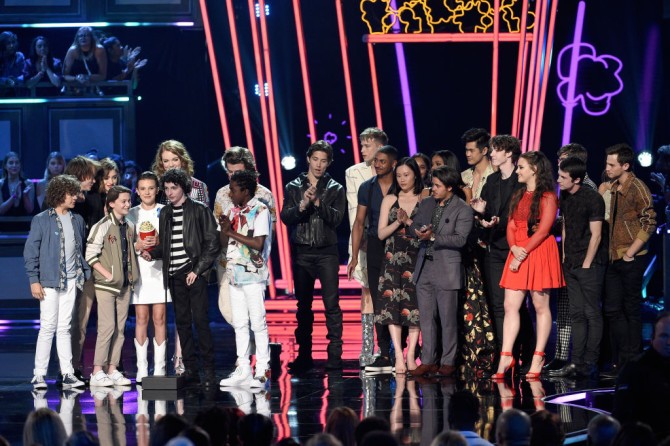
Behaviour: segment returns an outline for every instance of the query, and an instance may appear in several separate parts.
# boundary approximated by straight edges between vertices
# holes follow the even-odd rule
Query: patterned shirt
[[[173,206],[172,231],[169,272],[171,275],[185,265],[189,263],[189,259],[185,250],[183,240],[183,219],[184,211],[183,207]]]

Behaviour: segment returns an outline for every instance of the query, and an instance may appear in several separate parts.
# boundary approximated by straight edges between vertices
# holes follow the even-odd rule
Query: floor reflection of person
[[[415,380],[407,380],[406,375],[400,374],[396,376],[396,387],[390,417],[391,432],[398,438],[401,444],[414,444],[420,441],[421,435],[421,409],[419,397],[417,393],[417,384]],[[405,423],[405,412],[403,409],[405,399],[407,399],[409,411],[409,427]]]

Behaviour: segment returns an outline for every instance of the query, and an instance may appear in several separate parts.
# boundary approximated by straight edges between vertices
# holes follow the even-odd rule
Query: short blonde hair
[[[168,151],[178,156],[181,162],[181,169],[185,171],[191,178],[194,173],[194,163],[184,145],[184,144],[176,140],[166,140],[159,144],[154,161],[152,165],[152,170],[161,178],[165,173],[165,169],[163,165],[161,156],[164,151]]]

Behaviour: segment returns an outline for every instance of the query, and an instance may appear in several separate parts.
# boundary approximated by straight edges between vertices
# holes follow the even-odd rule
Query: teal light
[[[0,99],[0,104],[31,104],[44,103],[48,102],[48,100],[43,98],[14,98],[10,99]]]

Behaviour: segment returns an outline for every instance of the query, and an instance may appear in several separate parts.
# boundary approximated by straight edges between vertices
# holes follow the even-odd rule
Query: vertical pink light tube
[[[296,24],[296,31],[301,68],[302,78],[305,98],[308,123],[308,127],[310,134],[310,139],[311,143],[316,142],[317,138],[313,109],[313,106],[307,61],[303,27],[301,13],[300,0],[293,0],[294,19]]]
[[[569,74],[570,83],[569,81],[565,107],[564,124],[563,128],[562,145],[568,144],[570,141],[573,113],[575,105],[575,92],[577,80],[577,74],[579,57],[581,46],[585,8],[586,5],[584,1],[579,1],[572,46],[571,60]]]
[[[527,44],[527,25],[528,5],[528,1],[523,1],[523,6],[522,11],[521,22],[519,30],[519,44],[517,60],[517,66],[514,101],[513,118],[512,129],[510,133],[514,136],[518,137],[519,133],[521,105],[523,100],[523,81],[525,74],[524,66],[526,66]]]
[[[548,88],[549,72],[552,58],[555,24],[556,15],[558,0],[553,0],[550,15],[549,24],[545,57],[543,79],[540,96],[539,106],[537,112],[538,113],[535,131],[535,146],[540,147],[541,143],[541,136],[547,88]]]
[[[225,109],[221,88],[220,81],[215,53],[206,3],[206,0],[199,0],[205,33],[208,53],[211,63],[210,62],[211,67],[215,92],[223,136],[224,143],[226,147],[230,147],[230,138]]]
[[[272,76],[269,40],[267,30],[267,25],[265,12],[265,0],[259,0],[260,13],[260,25],[266,76],[268,87],[268,100],[270,119],[270,125],[274,150],[268,160],[269,164],[269,168],[274,170],[275,179],[277,187],[276,196],[278,202],[283,204],[284,194],[281,167],[281,156],[278,138],[278,133]],[[288,283],[289,289],[293,290],[292,269],[290,266],[290,248],[286,226],[282,225],[277,225],[277,235],[279,251],[283,253],[284,262],[282,276]],[[280,205],[277,210],[281,210]]]
[[[548,52],[549,48],[545,46],[547,34],[545,30],[548,8],[548,4],[546,1],[543,5],[543,10],[540,22],[540,33],[537,48],[537,54],[536,73],[533,88],[533,94],[532,109],[529,133],[529,140],[530,150],[539,150],[538,142],[535,136],[535,127],[538,115],[538,109],[540,85],[544,80],[542,76],[543,61],[543,51]]]
[[[231,37],[235,68],[239,92],[246,138],[247,147],[253,154],[254,152],[253,141],[249,113],[247,99],[240,54],[238,37],[235,20],[235,16],[232,3],[232,0],[226,0],[226,4],[229,26]]]
[[[526,91],[526,104],[524,112],[524,120],[523,131],[521,141],[522,146],[521,148],[524,153],[528,147],[528,141],[527,141],[529,130],[530,120],[530,116],[532,113],[532,88],[537,69],[536,59],[538,54],[537,48],[539,43],[538,40],[538,35],[540,26],[538,25],[541,13],[541,4],[543,0],[537,0],[536,3],[533,32],[533,46],[531,54]]]
[[[493,32],[494,36],[493,41],[492,79],[491,119],[490,131],[492,135],[497,135],[497,107],[498,91],[499,47],[499,16],[500,0],[494,0],[494,22],[493,26],[494,28]]]
[[[345,86],[348,108],[349,117],[354,156],[354,163],[356,164],[360,163],[360,153],[357,128],[356,129],[355,113],[349,63],[347,51],[347,41],[346,37],[343,17],[341,0],[336,0],[335,3],[337,15],[339,40],[340,40],[341,54],[343,65],[345,81]]]
[[[370,71],[372,83],[373,101],[374,101],[376,120],[376,124],[378,128],[383,129],[381,110],[377,76],[376,67],[373,44],[368,42],[368,52],[370,67]]]
[[[406,62],[403,44],[399,42],[395,42],[395,47],[398,64],[398,68],[401,87],[401,93],[403,100],[403,106],[405,117],[409,154],[411,156],[417,153],[416,139],[415,130],[409,85]],[[398,19],[393,23],[392,27],[395,32],[400,32],[400,25]],[[391,8],[397,11],[396,0],[391,0]]]
[[[273,148],[269,123],[268,120],[268,114],[266,101],[264,93],[264,83],[261,52],[255,14],[255,9],[253,0],[248,0],[249,14],[254,52],[254,57],[260,94],[261,115],[263,125],[266,154],[269,163],[273,155]],[[269,168],[270,182],[271,190],[276,197],[280,186],[277,181],[274,170],[275,169]],[[283,279],[286,277],[285,270],[287,263],[281,246],[279,250],[280,264]],[[277,201],[277,210],[280,211],[283,202]],[[277,225],[277,231],[279,231],[282,225]]]

